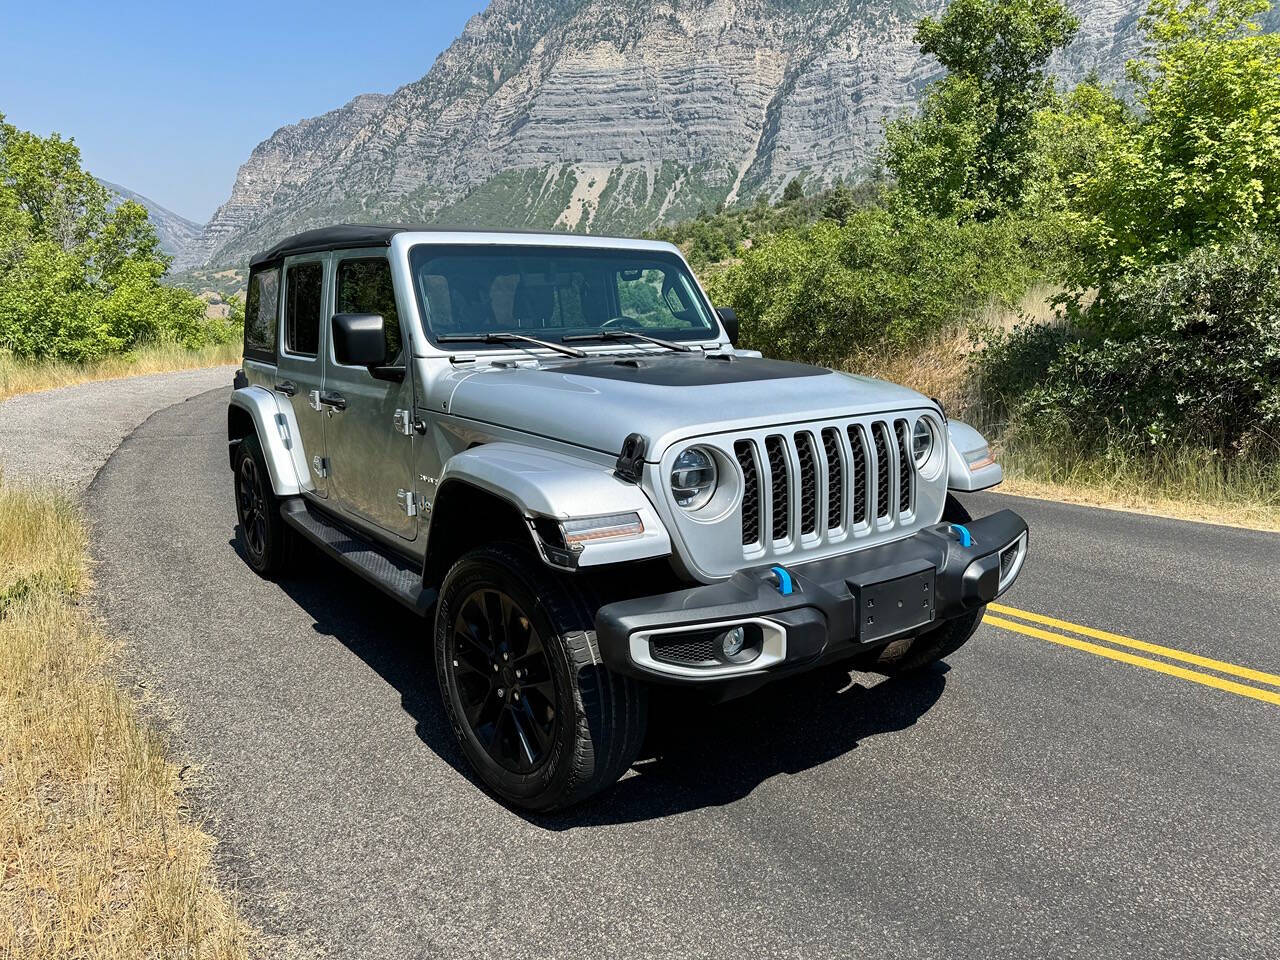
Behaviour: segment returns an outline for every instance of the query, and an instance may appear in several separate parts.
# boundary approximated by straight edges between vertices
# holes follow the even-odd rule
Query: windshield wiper
[[[437,336],[436,340],[440,343],[466,342],[493,343],[525,342],[546,348],[561,354],[577,358],[588,357],[587,352],[575,348],[567,347],[562,344],[539,339],[521,334],[505,332],[492,332],[483,334],[452,334]]]
[[[598,340],[634,339],[680,352],[691,352],[692,348],[686,345],[628,330],[611,330],[588,334],[568,336],[563,338],[563,342],[576,342]]]

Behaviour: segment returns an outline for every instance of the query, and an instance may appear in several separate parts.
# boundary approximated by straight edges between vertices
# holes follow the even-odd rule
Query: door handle
[[[329,391],[325,391],[320,393],[320,404],[327,405],[337,410],[345,410],[347,406],[347,401],[340,393]]]
[[[293,397],[297,392],[297,384],[290,380],[284,380],[273,384],[276,390],[289,397]]]

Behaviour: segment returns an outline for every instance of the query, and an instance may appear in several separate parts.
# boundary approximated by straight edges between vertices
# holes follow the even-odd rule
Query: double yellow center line
[[[1147,669],[1280,706],[1280,676],[1164,646],[1147,642],[993,602],[984,620],[986,624]],[[1260,687],[1217,675],[1224,674],[1264,685]],[[1207,673],[1181,666],[1177,663],[1187,663],[1216,673]],[[1159,660],[1130,653],[1130,649],[1164,658]],[[1104,641],[1105,645],[1080,638]]]

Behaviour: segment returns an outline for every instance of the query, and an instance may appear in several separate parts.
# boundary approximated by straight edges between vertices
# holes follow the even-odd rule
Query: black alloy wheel
[[[557,712],[555,685],[545,647],[531,620],[510,596],[495,588],[480,588],[469,594],[459,606],[451,627],[448,657],[464,715],[473,735],[493,761],[515,774],[530,774],[544,763],[554,743]]]

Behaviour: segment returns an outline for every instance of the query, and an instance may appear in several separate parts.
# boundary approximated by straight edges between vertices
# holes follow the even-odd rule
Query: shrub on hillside
[[[714,300],[735,308],[742,322],[743,344],[780,357],[837,366],[855,353],[872,345],[903,347],[970,316],[992,301],[1014,302],[1038,274],[1037,264],[1041,257],[1035,234],[1017,220],[1001,219],[985,223],[965,223],[919,216],[901,208],[876,207],[853,213],[843,227],[828,220],[763,239],[743,254],[742,262],[709,280]]]
[[[1201,247],[1171,265],[1147,268],[1114,293],[1105,310],[1105,332],[1076,335],[1046,327],[1022,329],[988,347],[980,361],[986,389],[1009,414],[1018,429],[1094,452],[1115,448],[1209,447],[1225,454],[1245,453],[1270,458],[1280,457],[1280,240],[1249,235],[1221,247]]]

